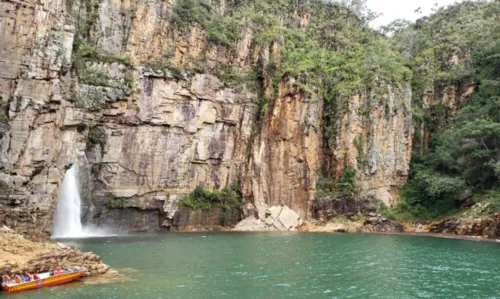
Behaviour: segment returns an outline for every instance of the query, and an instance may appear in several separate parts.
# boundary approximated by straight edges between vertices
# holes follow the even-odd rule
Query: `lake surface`
[[[191,233],[187,234],[172,233],[152,236],[120,237],[73,241],[82,251],[92,251],[102,256],[103,260],[114,268],[131,274],[136,281],[97,285],[82,282],[10,295],[2,294],[1,298],[225,298],[500,298],[500,244],[423,237],[380,235],[346,234],[266,233]]]

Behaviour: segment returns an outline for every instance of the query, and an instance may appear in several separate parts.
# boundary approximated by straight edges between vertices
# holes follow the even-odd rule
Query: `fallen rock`
[[[269,208],[266,212],[266,217],[264,220],[258,219],[254,216],[250,216],[245,219],[236,225],[234,229],[236,231],[296,231],[303,223],[301,217],[293,210],[286,206],[274,206]]]
[[[247,218],[238,223],[233,230],[236,231],[271,231],[276,230],[269,226],[265,223],[259,219],[256,218],[252,216],[251,216]]]
[[[298,227],[302,224],[302,220],[298,214],[287,206],[273,206],[267,210],[265,222],[268,225],[275,228],[280,231],[296,231]]]
[[[97,276],[105,273],[111,268],[102,262],[100,256],[90,252],[83,253],[71,246],[63,243],[35,242],[27,239],[21,235],[11,232],[7,233],[0,230],[0,275],[10,275],[22,273],[25,271],[32,273],[38,273],[52,271],[59,269],[74,268],[81,269],[86,268],[89,272],[89,276]]]

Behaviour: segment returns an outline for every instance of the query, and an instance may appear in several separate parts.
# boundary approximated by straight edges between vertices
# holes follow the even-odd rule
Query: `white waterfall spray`
[[[75,163],[66,173],[60,189],[59,196],[54,222],[53,237],[56,238],[63,238],[78,237],[82,235],[83,231],[80,216],[81,218],[81,202],[77,180],[78,167]]]
[[[78,238],[102,236],[108,235],[104,230],[93,229],[90,227],[83,227],[81,221],[81,200],[79,192],[78,177],[78,166],[75,163],[66,173],[61,186],[59,194],[59,198],[54,219],[53,233],[52,238]]]

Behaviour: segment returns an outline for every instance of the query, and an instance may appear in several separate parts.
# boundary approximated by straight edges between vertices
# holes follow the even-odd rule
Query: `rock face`
[[[360,199],[366,198],[371,201],[380,201],[390,207],[399,200],[397,196],[399,190],[406,182],[409,171],[409,162],[411,158],[413,129],[411,121],[412,117],[410,104],[411,90],[408,85],[398,89],[386,84],[380,84],[386,89],[385,93],[372,92],[368,94],[360,94],[352,97],[349,101],[348,109],[342,116],[338,131],[337,145],[334,152],[334,158],[337,162],[334,167],[339,174],[344,166],[342,162],[346,162],[356,170]]]
[[[421,98],[421,106],[424,113],[429,116],[431,121],[443,123],[447,123],[451,121],[456,112],[464,105],[467,100],[475,91],[477,86],[475,82],[469,78],[454,81],[446,80],[444,81],[433,78],[425,73],[415,75],[423,77],[426,83]],[[431,135],[436,131],[437,127],[428,121],[418,121],[414,135],[415,143],[413,149],[421,154],[427,152]],[[469,49],[461,49],[456,47],[448,56],[442,57],[440,63],[445,70],[450,70],[460,65],[472,65],[471,58],[471,54]],[[436,111],[436,109],[441,109],[441,111]]]
[[[173,229],[184,231],[198,231],[210,229],[211,230],[225,230],[229,227],[236,225],[241,218],[240,212],[238,209],[226,210],[219,208],[213,208],[209,210],[192,210],[186,207],[181,207],[179,211],[176,214],[172,225]]]
[[[86,268],[91,276],[97,276],[105,273],[111,268],[107,265],[103,264],[100,257],[90,252],[83,253],[70,246],[60,243],[55,244],[34,242],[26,239],[22,236],[8,231],[0,231],[0,275],[6,275],[21,274],[27,271],[30,273],[38,273],[70,268]]]
[[[316,181],[319,171],[322,152],[322,135],[319,129],[322,118],[322,102],[314,97],[308,98],[299,90],[291,86],[293,82],[286,82],[280,86],[279,95],[272,109],[264,121],[263,127],[259,134],[258,138],[252,147],[252,154],[250,162],[251,171],[248,175],[249,181],[245,186],[248,195],[253,197],[260,217],[264,217],[268,206],[279,205],[285,205],[298,212],[301,217],[306,218],[310,217],[310,206],[315,197]]]
[[[20,2],[4,1],[0,3],[2,31],[0,47],[0,102],[7,115],[0,125],[0,224],[6,224],[25,234],[49,236],[59,187],[65,172],[73,163],[80,163],[81,192],[84,202],[83,221],[131,231],[157,230],[175,227],[183,228],[220,223],[220,217],[202,216],[179,210],[179,200],[200,184],[213,189],[223,189],[237,182],[246,204],[252,205],[258,217],[265,220],[268,207],[285,205],[302,220],[312,219],[317,213],[313,208],[320,168],[327,164],[333,176],[338,176],[347,165],[356,169],[356,197],[369,205],[394,204],[398,200],[396,193],[406,180],[411,150],[411,94],[407,86],[395,87],[385,84],[383,93],[365,92],[352,96],[337,125],[337,138],[334,145],[328,146],[323,135],[324,103],[318,96],[301,91],[290,78],[284,78],[263,117],[254,100],[262,95],[251,88],[230,86],[216,71],[229,66],[236,72],[249,71],[260,58],[268,63],[271,55],[279,57],[279,47],[274,44],[264,47],[254,46],[252,28],[245,29],[233,52],[216,45],[208,45],[204,30],[196,23],[190,24],[184,33],[172,28],[172,10],[176,1],[142,0],[123,2],[103,0],[91,5],[84,1],[24,0]],[[222,16],[231,5],[221,0],[216,12]],[[171,67],[159,67],[162,57],[171,57]],[[297,26],[307,26],[309,17],[299,17]],[[283,219],[277,218],[295,223],[284,228],[291,229],[299,218]]]
[[[490,217],[485,218],[469,219],[460,219],[456,218],[452,219],[448,219],[432,223],[427,227],[427,231],[434,233],[439,233],[463,235],[476,236],[480,236],[486,238],[492,239],[496,239],[500,238],[500,214],[497,214]]]

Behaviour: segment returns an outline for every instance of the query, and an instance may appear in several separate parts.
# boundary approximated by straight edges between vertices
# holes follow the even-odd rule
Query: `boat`
[[[36,289],[45,287],[58,285],[70,282],[76,280],[85,275],[86,275],[87,271],[86,269],[82,270],[70,269],[65,270],[61,270],[52,272],[47,272],[34,275],[32,280],[18,283],[14,281],[4,282],[2,284],[2,290],[7,293],[23,291]]]

